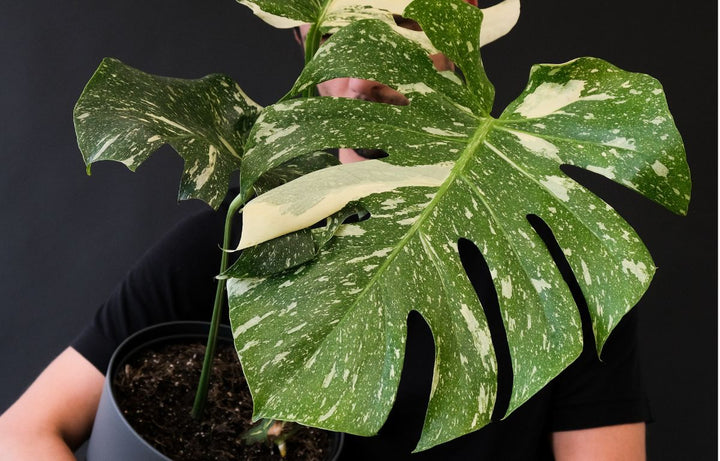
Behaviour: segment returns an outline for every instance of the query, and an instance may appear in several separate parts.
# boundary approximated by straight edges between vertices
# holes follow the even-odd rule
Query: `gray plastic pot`
[[[136,433],[124,417],[115,400],[111,382],[116,370],[124,365],[128,357],[149,345],[188,339],[206,339],[210,325],[205,322],[170,322],[149,327],[134,334],[126,339],[117,349],[110,360],[102,393],[91,435],[88,444],[87,461],[173,461],[157,450]],[[345,435],[341,433],[332,433],[332,446],[327,461],[335,461],[339,458]],[[232,341],[230,329],[224,325],[219,332],[219,341]]]

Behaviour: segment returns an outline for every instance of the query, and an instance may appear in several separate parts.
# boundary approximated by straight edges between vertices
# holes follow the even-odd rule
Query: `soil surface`
[[[190,415],[205,349],[204,344],[194,343],[158,345],[137,354],[118,370],[113,382],[117,402],[129,423],[145,440],[174,461],[227,460],[281,460],[296,461],[313,460],[322,461],[327,459],[331,441],[330,435],[326,431],[292,424],[294,433],[288,441],[286,458],[281,457],[274,443],[246,445],[241,437],[251,426],[252,406],[250,394],[235,352],[231,344],[218,343],[207,404],[201,421],[195,421]]]

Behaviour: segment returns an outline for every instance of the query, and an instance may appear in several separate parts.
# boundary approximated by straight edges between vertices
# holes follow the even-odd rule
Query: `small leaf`
[[[241,435],[241,439],[247,444],[269,443],[268,431],[276,424],[276,421],[269,419],[264,419],[259,421]]]
[[[366,213],[360,204],[351,202],[324,220],[324,227],[301,229],[245,249],[236,262],[220,277],[225,278],[231,277],[236,278],[261,277],[268,276],[296,267],[317,257],[322,249],[335,234],[339,226],[350,217],[356,215],[362,216]]]
[[[345,209],[326,219],[326,225],[322,230],[314,229],[302,229],[296,232],[281,236],[273,240],[246,250],[231,267],[218,277],[220,278],[271,275],[306,262],[314,258],[325,244],[331,237],[337,227],[344,219],[353,214],[364,213],[361,209],[354,205],[348,205]],[[338,164],[337,157],[329,152],[319,151],[310,154],[298,157],[279,166],[263,174],[254,185],[254,190],[258,193],[265,192],[315,171]],[[341,217],[340,221],[336,222]]]
[[[108,58],[103,60],[84,90],[74,109],[74,120],[78,144],[89,170],[92,163],[102,160],[114,160],[124,164],[133,171],[163,144],[170,144],[185,161],[178,199],[199,198],[217,209],[226,195],[231,173],[240,168],[244,141],[261,108],[246,96],[228,76],[212,75],[196,80],[185,80],[149,75],[126,65],[115,59]]]

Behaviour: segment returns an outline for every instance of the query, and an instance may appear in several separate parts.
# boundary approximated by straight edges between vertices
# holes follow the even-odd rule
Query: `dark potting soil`
[[[126,365],[116,373],[113,383],[118,404],[129,423],[148,442],[170,458],[177,461],[226,460],[323,460],[327,458],[331,439],[326,431],[293,424],[296,433],[287,441],[287,458],[282,458],[274,444],[245,444],[241,437],[251,426],[252,406],[250,394],[234,349],[230,344],[218,344],[210,384],[208,401],[201,421],[194,420],[190,414],[203,360],[205,345],[197,343],[163,344],[144,350],[132,357]]]

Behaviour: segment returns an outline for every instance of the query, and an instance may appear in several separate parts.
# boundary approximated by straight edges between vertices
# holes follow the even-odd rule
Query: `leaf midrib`
[[[442,197],[444,191],[448,189],[456,177],[460,176],[465,166],[470,159],[477,148],[481,144],[496,121],[497,120],[489,116],[478,128],[470,139],[458,160],[455,164],[447,178],[439,188],[430,202],[420,214],[419,217],[396,246],[366,285],[362,292],[357,294],[353,303],[343,314],[335,325],[331,330],[336,329],[341,324],[348,313],[354,311],[360,299],[364,298],[366,294],[375,284],[380,278],[380,274],[384,273],[402,249],[413,236],[418,233],[421,226],[431,213]],[[314,351],[313,355],[321,348],[323,343],[330,337],[329,331],[328,334],[323,335]],[[296,370],[292,374],[302,373],[302,370],[307,362],[297,364]]]
[[[343,317],[355,309],[360,300],[364,298],[367,293],[378,281],[380,277],[387,269],[407,243],[419,230],[421,226],[429,216],[431,212],[437,205],[444,192],[461,172],[474,152],[473,148],[478,146],[483,140],[494,123],[495,119],[488,117],[478,128],[471,138],[461,156],[458,160],[445,181],[438,189],[434,197],[421,213],[419,217],[399,242],[395,245],[395,249],[391,252],[366,285],[362,292],[357,295],[354,302],[345,312]],[[317,351],[325,341],[330,336],[326,334],[315,350]],[[336,329],[342,322],[342,317],[336,326]]]
[[[447,178],[438,188],[433,198],[428,204],[400,241],[395,245],[395,249],[391,252],[367,284],[364,290],[358,295],[356,299],[361,299],[380,277],[411,238],[416,234],[435,208],[446,191],[458,175],[460,175],[475,149],[473,149],[481,143],[494,123],[495,119],[488,117],[478,128],[468,142],[460,157],[456,162]],[[359,302],[355,301],[350,310]]]

